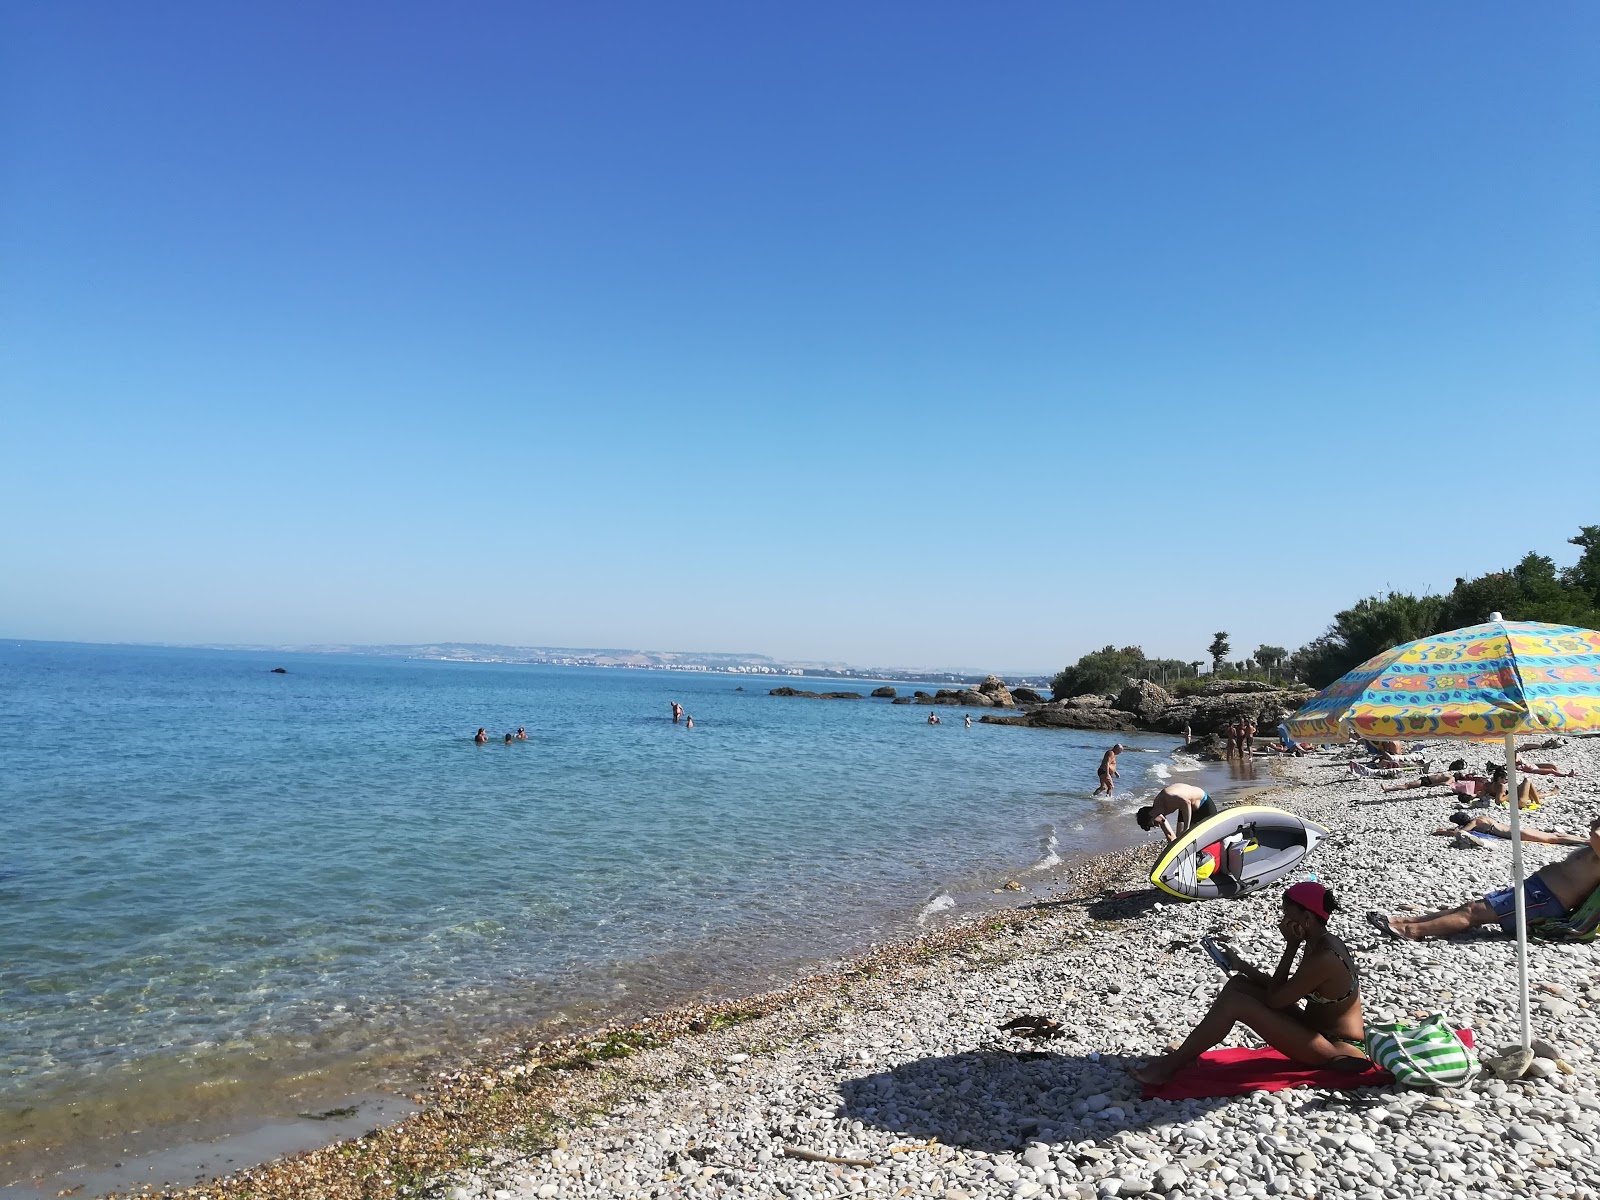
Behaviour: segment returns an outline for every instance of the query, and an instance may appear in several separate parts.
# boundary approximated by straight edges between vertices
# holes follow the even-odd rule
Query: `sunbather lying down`
[[[1487,816],[1473,816],[1464,810],[1450,814],[1453,825],[1439,828],[1432,832],[1437,836],[1455,836],[1474,833],[1508,839],[1512,836],[1509,825]],[[1540,844],[1578,846],[1587,845],[1587,838],[1580,836],[1551,832],[1525,826],[1519,830],[1523,842]]]
[[[1503,767],[1495,767],[1488,776],[1467,774],[1458,771],[1448,778],[1441,778],[1438,774],[1422,776],[1418,781],[1380,789],[1386,793],[1445,785],[1451,792],[1465,799],[1479,798],[1506,805],[1507,777]],[[1543,797],[1529,780],[1523,779],[1518,783],[1519,807],[1526,810],[1537,806]],[[1547,794],[1554,794],[1554,788],[1547,789]]]
[[[1529,764],[1519,759],[1517,763],[1517,771],[1524,775],[1544,775],[1565,778],[1577,778],[1576,770],[1562,771],[1554,764],[1546,763]]]
[[[1573,913],[1600,885],[1600,816],[1595,816],[1584,845],[1559,862],[1546,866],[1524,881],[1527,921],[1559,920]],[[1453,936],[1480,925],[1498,922],[1506,933],[1515,936],[1515,889],[1507,887],[1458,907],[1418,917],[1387,916],[1376,912],[1368,914],[1368,921],[1383,932],[1408,940]]]

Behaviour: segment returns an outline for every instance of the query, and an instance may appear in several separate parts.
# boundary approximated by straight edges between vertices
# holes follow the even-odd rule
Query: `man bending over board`
[[[1213,800],[1200,788],[1180,782],[1168,785],[1152,798],[1151,802],[1137,810],[1136,818],[1141,829],[1149,831],[1159,824],[1169,844],[1202,821],[1217,815],[1219,811]]]
[[[1600,815],[1592,821],[1586,843],[1563,860],[1546,866],[1523,882],[1528,922],[1565,918],[1578,908],[1600,885]],[[1515,937],[1515,893],[1510,886],[1453,909],[1417,917],[1386,916],[1378,912],[1368,913],[1368,921],[1382,931],[1406,940],[1451,936],[1497,921],[1505,932]]]

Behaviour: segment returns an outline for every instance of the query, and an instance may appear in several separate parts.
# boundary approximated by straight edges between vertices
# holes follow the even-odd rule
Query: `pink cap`
[[[1328,890],[1318,882],[1304,881],[1291,886],[1285,894],[1286,898],[1300,905],[1326,921],[1329,917],[1327,902]]]

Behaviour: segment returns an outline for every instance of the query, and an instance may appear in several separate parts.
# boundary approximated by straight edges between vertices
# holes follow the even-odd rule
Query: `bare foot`
[[[1130,1069],[1129,1073],[1137,1081],[1150,1087],[1160,1087],[1169,1082],[1177,1069],[1176,1064],[1172,1063],[1170,1055],[1164,1055],[1150,1060],[1142,1068]]]

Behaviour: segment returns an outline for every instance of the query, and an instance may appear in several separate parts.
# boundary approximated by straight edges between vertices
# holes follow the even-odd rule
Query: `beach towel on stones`
[[[1564,918],[1539,920],[1530,923],[1528,931],[1533,938],[1550,941],[1593,942],[1600,933],[1600,889],[1596,889],[1578,908]]]
[[[1307,1086],[1341,1090],[1391,1085],[1394,1077],[1380,1068],[1372,1067],[1364,1071],[1346,1071],[1309,1067],[1294,1062],[1274,1049],[1235,1048],[1205,1052],[1193,1065],[1179,1071],[1163,1086],[1143,1088],[1143,1099],[1177,1100],[1231,1096],[1260,1091],[1268,1092]]]
[[[1175,839],[1158,860],[1149,878],[1155,886],[1173,895],[1192,900],[1240,896],[1255,891],[1300,865],[1318,842],[1328,835],[1328,830],[1293,813],[1269,807],[1245,805],[1226,809]]]

